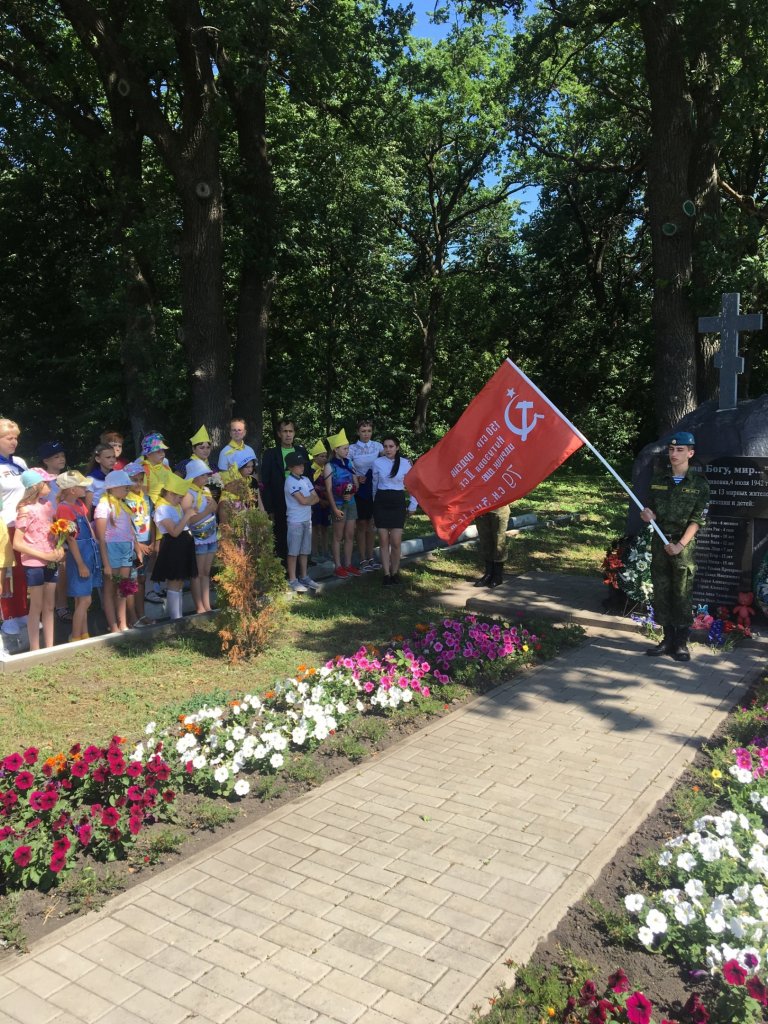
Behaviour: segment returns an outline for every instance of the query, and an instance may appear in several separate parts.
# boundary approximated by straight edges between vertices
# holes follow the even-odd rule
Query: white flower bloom
[[[239,779],[235,782],[234,789],[235,794],[241,797],[247,795],[250,790],[250,785],[248,781],[244,779]]]
[[[407,703],[411,701],[413,697],[413,692],[409,689],[401,691],[401,698],[404,703]]]
[[[714,974],[717,970],[722,962],[722,955],[719,949],[715,945],[706,946],[706,962],[711,974]]]
[[[274,753],[270,758],[270,763],[273,769],[277,769],[283,766],[284,760],[283,755],[279,753]]]
[[[763,886],[759,884],[751,888],[751,896],[754,903],[759,907],[768,907],[768,894]]]
[[[674,914],[677,921],[684,926],[692,924],[697,918],[696,912],[693,906],[690,902],[683,900],[675,908]]]
[[[233,740],[239,742],[245,739],[246,735],[246,731],[244,727],[238,725],[233,728],[231,734]]]
[[[676,905],[679,901],[681,894],[681,890],[677,889],[669,889],[663,891],[661,897],[664,902],[672,906]]]
[[[321,741],[328,737],[328,730],[326,727],[324,720],[320,720],[315,723],[313,734],[314,738]]]
[[[214,772],[214,778],[217,783],[222,784],[228,780],[229,776],[229,769],[225,766],[221,764]]]
[[[654,941],[654,933],[647,927],[641,927],[638,931],[638,939],[640,943],[646,946],[651,946]]]
[[[741,939],[745,937],[747,930],[744,923],[748,924],[749,922],[740,917],[729,918],[727,924],[729,929],[736,938]]]
[[[268,748],[262,744],[258,744],[253,751],[253,755],[254,759],[259,760],[263,760],[266,756],[268,752]]]
[[[357,699],[356,706],[358,712],[362,712],[365,710],[365,706],[362,701],[358,700]]]
[[[667,866],[672,862],[673,856],[671,851],[663,851],[660,855],[658,859],[658,864],[663,867]]]
[[[193,766],[196,770],[200,770],[204,768],[207,764],[207,760],[205,756],[201,753],[192,759]]]
[[[655,909],[651,909],[646,917],[646,924],[648,928],[654,935],[666,933],[668,925],[666,915]]]
[[[726,923],[722,914],[718,912],[709,912],[705,918],[705,923],[710,931],[716,934],[722,933],[726,927]]]
[[[700,832],[695,831],[688,834],[686,838],[690,845],[695,846],[700,845],[702,838]]]
[[[699,850],[700,855],[705,862],[713,862],[721,859],[721,852],[720,845],[714,840],[704,839],[700,845]]]
[[[234,741],[230,739],[226,741],[225,746],[224,744],[226,750],[231,753],[235,751],[235,745]]]
[[[153,735],[156,730],[156,722],[151,720],[145,727],[145,735],[149,736]]]
[[[741,784],[744,785],[751,783],[753,780],[752,772],[745,768],[741,768],[736,765],[731,765],[728,772]]]
[[[697,863],[696,858],[690,853],[683,853],[678,856],[676,862],[678,867],[686,871],[691,871],[696,867]]]
[[[705,887],[703,882],[695,878],[691,878],[686,883],[684,888],[687,895],[693,899],[700,897],[705,893]]]
[[[348,711],[348,707],[343,701],[339,700],[336,705],[336,710],[339,715],[343,715]]]
[[[294,745],[301,746],[306,742],[307,734],[306,728],[302,727],[297,727],[292,730],[291,738]]]
[[[685,836],[680,835],[675,837],[671,839],[666,842],[666,846],[670,848],[676,848],[682,845],[686,840]]]
[[[734,889],[731,895],[734,902],[739,903],[745,902],[749,898],[750,892],[749,887],[746,883]]]
[[[143,744],[140,741],[137,745],[130,758],[130,760],[137,761],[143,761],[145,752]]]
[[[755,791],[749,792],[749,797],[750,801],[754,804],[761,803],[761,798],[759,793]]]
[[[642,910],[645,904],[645,899],[643,895],[638,893],[625,896],[624,901],[625,907],[630,913],[637,914]]]

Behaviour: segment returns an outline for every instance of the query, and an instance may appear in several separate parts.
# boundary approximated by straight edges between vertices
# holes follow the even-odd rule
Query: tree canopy
[[[232,413],[249,418],[252,438],[269,443],[278,417],[294,415],[304,439],[313,439],[367,414],[399,434],[416,455],[441,437],[507,354],[520,364],[592,441],[614,457],[624,457],[717,390],[711,362],[716,338],[697,334],[697,317],[718,312],[721,291],[741,291],[744,310],[766,309],[768,7],[755,0],[653,0],[633,7],[602,0],[550,0],[527,12],[501,0],[449,0],[432,13],[446,27],[435,41],[414,36],[412,8],[382,0],[259,0],[246,6],[229,0],[9,0],[0,31],[0,340],[4,368],[0,410],[24,428],[22,450],[53,435],[82,455],[107,425],[134,434],[160,428],[179,449],[201,421],[220,439]],[[768,360],[763,333],[742,336],[749,369],[740,383],[743,398],[768,387]],[[532,213],[519,203],[534,190],[538,200]]]

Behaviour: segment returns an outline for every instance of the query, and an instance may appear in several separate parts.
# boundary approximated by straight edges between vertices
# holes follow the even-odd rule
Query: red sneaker
[[[349,572],[344,568],[340,566],[335,569],[334,575],[339,578],[346,578],[349,576]]]
[[[348,576],[360,576],[361,574],[360,570],[350,564],[349,566],[345,567],[345,571]]]

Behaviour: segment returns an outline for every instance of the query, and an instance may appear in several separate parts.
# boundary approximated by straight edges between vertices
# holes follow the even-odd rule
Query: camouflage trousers
[[[652,544],[651,576],[653,587],[653,600],[654,618],[659,624],[677,627],[690,626],[692,619],[692,594],[695,571],[695,541],[690,542],[678,556],[671,556],[666,553],[659,537],[654,533]]]
[[[482,559],[486,562],[505,562],[507,555],[507,541],[506,532],[509,516],[510,506],[503,506],[495,510],[484,514],[475,520],[478,536],[479,548]]]

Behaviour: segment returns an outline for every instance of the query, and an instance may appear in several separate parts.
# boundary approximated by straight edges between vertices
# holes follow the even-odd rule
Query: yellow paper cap
[[[170,472],[163,481],[163,488],[171,492],[182,496],[186,494],[189,489],[189,483],[174,473]]]
[[[210,443],[211,440],[206,427],[203,425],[198,430],[189,440],[192,445],[194,445],[206,442]]]
[[[348,445],[349,443],[344,428],[340,432],[327,438],[328,444],[332,451],[342,446]]]
[[[313,458],[319,454],[327,454],[327,450],[325,445],[323,441],[319,440],[309,451],[309,455]]]

